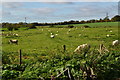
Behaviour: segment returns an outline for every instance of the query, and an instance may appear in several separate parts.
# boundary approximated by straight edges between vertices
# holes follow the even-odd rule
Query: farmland
[[[108,79],[115,79],[120,77],[119,72],[120,74],[120,64],[118,64],[120,61],[120,53],[119,55],[120,46],[112,47],[112,41],[117,40],[118,40],[118,22],[106,22],[102,23],[98,23],[80,24],[73,24],[74,28],[66,28],[67,25],[55,25],[54,28],[49,28],[49,25],[44,28],[38,25],[36,29],[28,29],[28,30],[24,27],[14,31],[9,31],[5,28],[2,29],[6,30],[2,32],[2,50],[3,60],[2,60],[4,65],[3,67],[4,77],[2,78],[5,78],[5,70],[8,70],[6,73],[11,73],[9,70],[11,70],[16,71],[15,74],[18,77],[14,76],[14,78],[39,78],[43,79],[50,78],[51,75],[56,76],[67,68],[69,68],[71,73],[70,73],[73,78],[79,80],[84,80],[86,76],[82,76],[85,70],[82,69],[80,70],[81,67],[86,69],[86,67],[92,68],[96,77],[101,79],[102,80]],[[86,43],[91,45],[91,49],[90,50],[87,54],[85,53],[80,54],[78,53],[73,53],[73,52],[77,47],[78,46]],[[10,68],[10,65],[14,65],[16,64],[19,68],[19,52],[20,48],[22,51],[22,61],[24,68],[20,66],[20,69],[24,69],[22,70],[18,70],[14,69],[14,66]],[[111,52],[107,52],[104,54],[100,54],[98,50],[100,44],[104,44],[104,46]],[[9,44],[9,39],[17,39],[18,41],[18,45],[14,44]],[[67,76],[64,72],[64,76],[63,74],[58,78],[67,79]],[[50,37],[51,33],[55,35],[54,39]],[[85,28],[82,26],[87,25],[91,27],[89,28]],[[64,45],[66,46],[66,50],[64,52],[63,48],[63,44]],[[19,35],[17,36],[13,36],[14,33]],[[114,72],[114,75],[109,73]],[[9,64],[7,68],[6,64]],[[111,78],[111,74],[112,75],[114,76]],[[11,34],[7,36],[6,37],[7,34]],[[89,76],[87,73],[87,77]],[[10,77],[7,78],[11,78],[11,75]],[[61,27],[59,28],[56,27]]]

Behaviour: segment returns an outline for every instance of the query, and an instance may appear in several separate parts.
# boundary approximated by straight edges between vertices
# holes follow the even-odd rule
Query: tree
[[[35,29],[36,28],[34,24],[30,23],[31,24],[27,24],[27,27],[30,29]]]
[[[106,16],[103,20],[106,22],[108,22],[110,20],[108,16]]]
[[[99,22],[103,22],[103,21],[100,17]]]
[[[115,16],[110,20],[115,21],[120,21],[120,16],[118,15]]]
[[[53,28],[55,26],[52,24],[48,27]]]
[[[17,29],[21,27],[22,26],[18,24],[14,24],[14,30],[19,30]]]
[[[11,31],[14,29],[13,24],[8,24],[6,25],[8,30]]]
[[[71,25],[68,25],[68,28],[73,28],[75,26]]]

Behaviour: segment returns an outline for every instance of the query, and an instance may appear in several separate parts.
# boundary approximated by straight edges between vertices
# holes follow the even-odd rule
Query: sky
[[[0,0],[3,2],[118,2],[120,0]]]
[[[108,13],[109,17],[110,18],[118,14],[118,2],[4,2],[3,1],[2,6],[0,4],[0,7],[2,7],[0,10],[2,17],[2,22],[24,22],[26,16],[26,20],[28,23],[35,22],[46,23],[44,22],[50,23],[67,21],[74,20],[79,20],[79,21],[83,20],[98,19],[103,18],[107,15],[105,14]]]

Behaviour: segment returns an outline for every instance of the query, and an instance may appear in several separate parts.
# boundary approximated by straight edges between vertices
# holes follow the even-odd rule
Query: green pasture
[[[15,36],[5,36],[4,35],[2,36],[2,50],[9,53],[11,53],[11,52],[17,52],[19,49],[22,49],[22,50],[25,53],[31,54],[31,53],[42,53],[42,52],[46,52],[49,53],[49,51],[54,51],[54,50],[59,48],[59,49],[62,49],[62,45],[66,45],[66,47],[68,52],[73,52],[76,47],[82,44],[87,43],[91,45],[91,48],[95,48],[95,45],[97,47],[99,46],[99,44],[104,44],[106,47],[109,47],[112,44],[112,41],[118,39],[118,28],[116,26],[114,27],[114,25],[118,25],[117,22],[114,22],[112,23],[111,27],[107,26],[106,27],[103,26],[105,23],[91,23],[91,24],[89,24],[89,26],[93,27],[92,26],[94,27],[95,25],[98,26],[98,24],[100,24],[102,27],[97,27],[97,28],[82,28],[80,26],[83,26],[83,24],[80,24],[78,25],[78,24],[75,24],[75,26],[77,25],[78,27],[75,27],[75,28],[41,28],[41,27],[37,27],[37,29],[29,29],[29,30],[25,30],[21,28],[20,30],[17,30],[17,31],[12,31],[12,32],[9,31],[3,31],[3,34],[9,34],[9,33],[12,33],[13,34],[14,33],[18,34],[19,35],[18,37],[15,37]],[[15,45],[15,44],[9,44],[9,42],[8,42],[10,39],[18,39],[19,41],[18,45]],[[50,36],[52,32],[55,35],[55,38],[52,38]],[[88,25],[88,24],[84,24],[84,25]],[[109,37],[106,36],[109,35]],[[70,32],[69,32],[70,29]],[[111,24],[111,22],[110,23]]]
[[[38,25],[36,29],[19,28],[19,30],[13,31],[9,31],[5,28],[1,29],[4,30],[1,35],[2,39],[2,61],[3,65],[2,69],[2,78],[6,80],[9,79],[15,79],[15,80],[24,78],[25,79],[29,78],[30,79],[36,78],[41,80],[45,80],[52,79],[51,75],[55,77],[61,73],[62,73],[62,75],[55,79],[62,80],[69,80],[68,77],[68,73],[66,76],[66,72],[63,73],[64,70],[67,69],[71,72],[71,75],[75,78],[70,80],[87,80],[86,77],[90,77],[92,75],[86,74],[88,76],[84,76],[84,72],[88,73],[92,71],[93,69],[94,74],[98,80],[117,80],[120,76],[119,77],[120,71],[120,63],[119,65],[120,59],[120,53],[119,55],[120,46],[112,46],[112,41],[117,40],[118,40],[118,23],[116,22],[109,22],[109,24],[107,23],[100,23],[80,24],[74,24],[75,28],[65,28],[69,25],[59,25],[61,27],[65,27],[63,28],[49,28],[49,25],[44,28]],[[73,53],[77,46],[78,46],[86,43],[91,45],[91,46],[90,50],[86,53],[85,52],[81,53]],[[105,44],[103,45],[110,51],[108,52],[106,51],[102,53],[98,51],[100,49],[99,45],[101,44]],[[10,44],[9,41],[11,39],[17,39],[18,41],[18,45],[16,44]],[[20,62],[19,52],[20,48],[22,51],[22,64],[20,65],[19,66]],[[51,33],[55,35],[54,39],[50,37]],[[89,28],[85,28],[82,26],[87,25],[91,27]],[[66,45],[66,51],[63,50],[63,45]],[[18,34],[18,36],[12,35],[14,34]],[[58,27],[58,25],[56,26],[53,27]]]

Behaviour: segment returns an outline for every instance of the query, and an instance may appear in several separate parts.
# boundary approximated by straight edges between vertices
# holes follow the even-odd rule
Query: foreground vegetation
[[[117,28],[118,23],[116,22],[111,22],[107,23],[101,23],[78,24],[72,25],[76,27],[70,28],[48,28],[50,27],[43,28],[39,26],[38,25],[36,29],[33,29],[19,28],[19,30],[12,31],[8,31],[5,27],[2,36],[3,41],[2,44],[3,48],[2,49],[3,72],[2,70],[3,78],[4,79],[17,78],[32,78],[47,79],[56,78],[60,80],[65,80],[69,79],[74,80],[82,80],[87,79],[92,80],[90,79],[104,80],[108,79],[109,80],[114,80],[118,78],[120,78],[120,53],[119,51],[120,47],[119,45],[114,47],[111,45],[113,40],[117,40],[118,38],[118,26]],[[85,52],[81,53],[74,53],[75,48],[81,44],[85,44],[83,43],[87,43],[91,45],[91,49],[86,54]],[[100,47],[99,46],[100,44],[104,44],[109,51],[110,52],[99,52]],[[22,65],[19,65],[19,49],[23,50],[22,51]],[[9,42],[7,42],[11,39],[18,39],[18,45],[14,44],[9,44]],[[55,38],[50,37],[51,33],[55,34]],[[66,45],[66,50],[63,49],[63,45]],[[90,26],[89,28],[84,28],[85,25]],[[19,35],[20,36],[15,36],[11,34],[15,34],[14,33]]]

